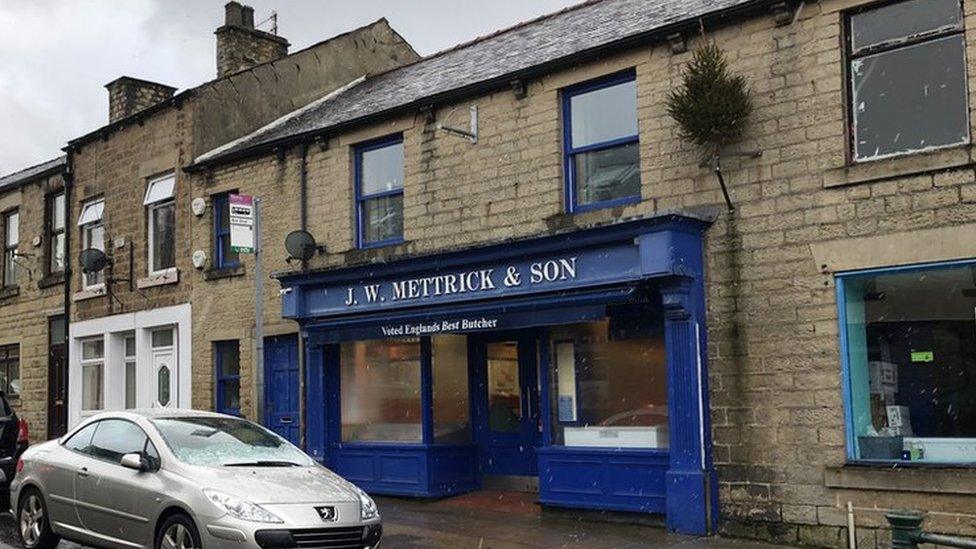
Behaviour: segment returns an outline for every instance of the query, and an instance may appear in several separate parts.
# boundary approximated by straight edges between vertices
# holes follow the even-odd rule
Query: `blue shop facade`
[[[473,491],[497,479],[528,479],[542,505],[665,515],[669,530],[692,534],[712,534],[717,519],[717,483],[711,457],[703,271],[703,236],[709,222],[692,216],[671,214],[445,253],[323,271],[281,274],[283,315],[301,323],[306,359],[306,451],[370,493],[435,499]]]

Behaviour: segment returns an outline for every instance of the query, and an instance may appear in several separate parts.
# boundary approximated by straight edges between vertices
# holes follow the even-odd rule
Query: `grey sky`
[[[215,29],[223,22],[223,0],[0,0],[0,176],[57,156],[66,141],[107,123],[107,94],[104,84],[122,75],[148,79],[185,89],[215,77]],[[255,22],[265,19],[273,9],[278,11],[279,33],[291,42],[291,52],[384,16],[423,56],[575,3],[581,0],[273,0],[241,0],[255,7]]]

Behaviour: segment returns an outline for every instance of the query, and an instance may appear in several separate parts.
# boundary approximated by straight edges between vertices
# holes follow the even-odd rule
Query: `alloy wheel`
[[[165,549],[195,549],[192,535],[184,525],[179,523],[175,523],[170,526],[164,534],[161,545]]]
[[[44,517],[43,508],[39,497],[35,494],[29,494],[26,501],[22,506],[20,514],[20,532],[24,542],[27,547],[34,547],[39,543],[42,533]]]

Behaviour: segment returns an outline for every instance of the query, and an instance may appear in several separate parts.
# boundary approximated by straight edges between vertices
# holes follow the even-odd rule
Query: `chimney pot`
[[[230,1],[225,6],[225,26],[243,27],[244,23],[243,6],[239,3],[235,1]]]
[[[253,7],[246,5],[242,7],[242,19],[243,27],[249,29],[255,29],[254,18],[254,11]]]

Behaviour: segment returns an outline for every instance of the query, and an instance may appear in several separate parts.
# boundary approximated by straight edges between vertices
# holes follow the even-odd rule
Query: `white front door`
[[[152,330],[151,338],[152,344],[151,350],[152,380],[153,389],[152,396],[152,407],[176,407],[178,402],[178,372],[175,343],[175,330],[171,328]]]

